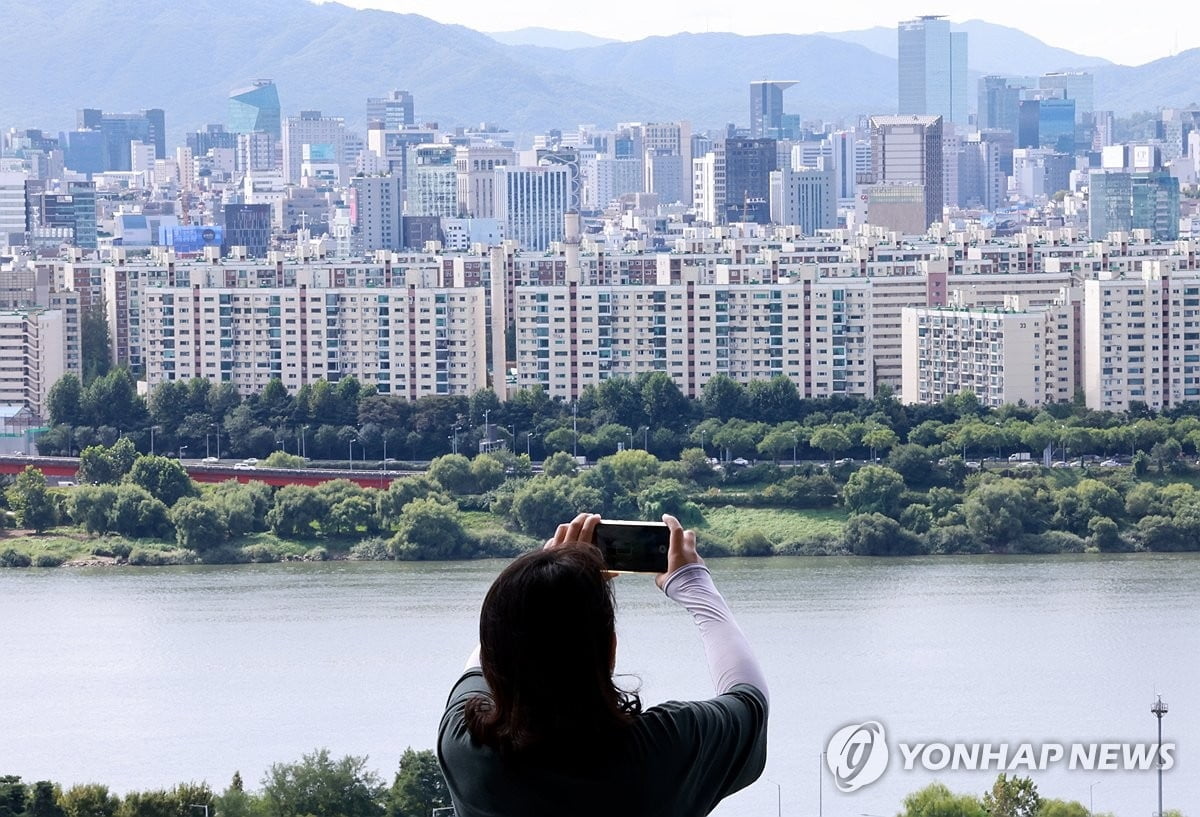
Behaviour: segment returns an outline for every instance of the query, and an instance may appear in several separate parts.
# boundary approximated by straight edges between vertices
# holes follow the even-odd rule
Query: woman
[[[671,532],[667,572],[656,577],[659,588],[690,612],[700,632],[717,695],[705,701],[669,702],[643,711],[636,695],[618,689],[612,680],[616,647],[613,594],[599,549],[590,544],[600,516],[583,514],[558,529],[545,548],[514,560],[492,584],[481,610],[480,644],[451,693],[440,725],[438,755],[459,817],[492,817],[686,815],[706,815],[727,795],[750,784],[762,773],[766,751],[767,687],[760,668],[695,547],[695,536],[670,515],[662,517]]]

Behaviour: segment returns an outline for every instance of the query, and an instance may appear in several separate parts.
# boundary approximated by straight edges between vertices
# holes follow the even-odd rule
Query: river
[[[236,769],[253,786],[273,762],[291,761],[316,748],[364,756],[389,780],[404,747],[432,748],[444,698],[474,642],[478,606],[501,561],[466,563],[313,563],[218,567],[0,570],[0,772],[65,783],[101,781],[122,792],[202,779],[223,790]],[[715,577],[759,654],[771,685],[772,709],[766,778],[721,805],[718,815],[894,815],[905,794],[938,778],[953,790],[982,794],[996,772],[905,770],[896,746],[883,778],[851,794],[839,793],[819,764],[829,736],[846,724],[876,719],[886,727],[889,743],[1037,743],[1154,742],[1156,723],[1149,709],[1157,692],[1171,707],[1164,720],[1164,743],[1176,742],[1175,767],[1164,774],[1164,805],[1195,815],[1200,805],[1200,554],[1127,556],[991,557],[884,559],[794,558],[712,560]],[[711,688],[698,640],[687,616],[659,593],[649,577],[621,576],[618,581],[618,672],[637,675],[645,702],[706,696]],[[1070,770],[1059,764],[1032,774],[1043,795],[1077,800],[1123,817],[1146,817],[1156,811],[1156,773]]]

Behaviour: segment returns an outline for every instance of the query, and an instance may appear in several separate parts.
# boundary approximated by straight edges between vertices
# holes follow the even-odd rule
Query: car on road
[[[1052,463],[1051,466],[1053,468],[1066,468],[1070,467],[1066,461],[1060,460]]]
[[[1115,459],[1108,459],[1101,462],[1100,465],[1103,467],[1118,467],[1122,464]]]
[[[255,470],[257,466],[252,463],[243,461],[243,462],[234,463],[233,468],[236,470]]]
[[[734,465],[743,466],[747,466],[750,464],[749,461],[744,458],[739,457],[732,461]]]
[[[845,466],[853,464],[854,460],[851,458],[841,458],[836,460],[834,464],[839,467]]]
[[[256,466],[259,461],[257,458],[251,457],[243,460],[242,462],[252,466]]]
[[[214,456],[207,456],[202,459],[202,463],[209,464],[213,464],[220,462],[218,458]]]

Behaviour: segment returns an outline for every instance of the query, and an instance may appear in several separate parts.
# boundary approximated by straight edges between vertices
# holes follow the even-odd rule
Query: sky
[[[763,0],[746,6],[727,0],[611,0],[601,3],[582,3],[559,0],[519,0],[515,3],[472,0],[340,0],[346,5],[420,14],[441,22],[460,24],[481,31],[505,31],[534,26],[577,31],[618,40],[636,40],[648,36],[689,32],[722,31],[743,34],[835,32],[881,26],[893,27],[898,21],[926,14],[945,14],[954,22],[977,19],[1021,29],[1048,44],[1090,56],[1098,56],[1123,65],[1137,65],[1200,46],[1200,4],[1175,0],[1144,0],[1136,4],[1092,3],[1089,14],[1078,13],[1083,4],[1037,0],[1010,0],[987,2],[957,0],[942,7],[889,0],[861,0],[857,2],[803,3]]]

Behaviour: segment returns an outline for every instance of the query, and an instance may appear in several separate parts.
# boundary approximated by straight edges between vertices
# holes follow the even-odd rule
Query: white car
[[[256,469],[256,465],[248,462],[239,462],[234,464],[233,468],[236,470],[252,470]]]
[[[244,463],[253,466],[257,465],[259,461],[257,458],[251,457],[252,458],[247,458],[243,460]]]
[[[214,456],[207,456],[202,459],[202,463],[209,464],[213,464],[220,462],[218,458]]]
[[[1108,459],[1101,462],[1100,465],[1103,467],[1118,467],[1122,464],[1114,459]]]
[[[743,466],[747,466],[750,464],[749,461],[744,458],[739,457],[732,461],[734,465]]]

